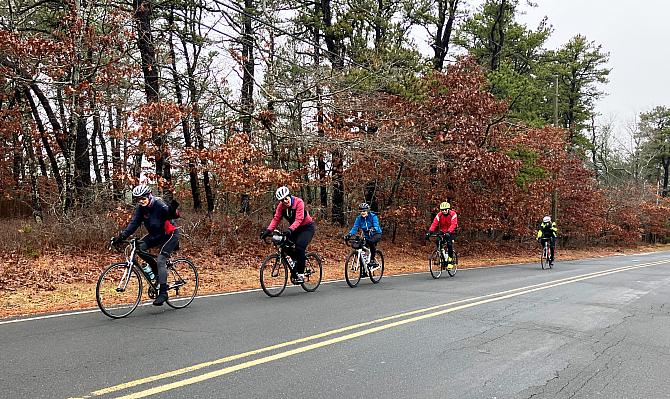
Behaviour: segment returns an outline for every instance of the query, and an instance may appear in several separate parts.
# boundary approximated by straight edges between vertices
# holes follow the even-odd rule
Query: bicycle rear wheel
[[[360,260],[358,256],[358,251],[353,250],[347,257],[345,261],[345,279],[348,285],[352,288],[357,286],[361,278],[361,271]]]
[[[384,258],[383,251],[377,249],[376,254],[376,260],[378,265],[373,269],[369,269],[369,275],[370,279],[374,284],[378,283],[381,279],[383,275],[384,271]]]
[[[260,270],[260,281],[262,289],[269,297],[278,297],[284,290],[286,288],[288,276],[288,270],[286,265],[281,260],[279,254],[271,254],[262,263]]]
[[[434,250],[431,255],[429,259],[429,268],[431,276],[435,279],[441,278],[442,271],[441,258],[439,252],[436,250]]]
[[[175,259],[167,268],[168,276],[168,296],[167,303],[171,308],[180,309],[186,307],[192,302],[197,293],[199,283],[198,272],[196,267],[189,259]]]
[[[116,319],[126,317],[134,311],[141,301],[142,287],[143,283],[139,272],[136,267],[129,268],[125,262],[123,263],[115,263],[109,266],[103,271],[98,280],[96,287],[96,301],[101,311],[107,316]]]
[[[306,258],[304,274],[304,282],[300,285],[304,290],[308,292],[312,292],[316,290],[320,284],[322,279],[322,262],[318,254],[314,253],[307,253]]]
[[[452,259],[453,264],[453,268],[451,269],[447,268],[447,273],[448,271],[449,276],[454,277],[458,269],[458,256],[456,252],[457,251],[454,251],[453,256],[453,261]]]

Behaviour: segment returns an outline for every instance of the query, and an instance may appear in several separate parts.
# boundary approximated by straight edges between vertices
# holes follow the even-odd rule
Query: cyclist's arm
[[[282,216],[282,204],[281,202],[277,205],[274,216],[267,228],[267,230],[272,231],[274,231],[277,226],[281,220]]]
[[[429,232],[433,233],[437,229],[439,222],[439,215],[440,214],[436,215],[429,229]]]
[[[119,236],[122,240],[124,240],[134,233],[140,225],[142,218],[141,211],[139,206],[137,206],[134,213],[132,218],[127,227],[122,232]]]
[[[295,218],[294,222],[288,228],[294,231],[299,227],[300,227],[305,217],[305,208],[304,201],[296,199]]]
[[[350,236],[352,236],[355,234],[356,234],[360,227],[360,216],[356,218],[353,226],[349,233]]]
[[[374,233],[377,234],[381,234],[382,232],[382,230],[380,225],[379,218],[376,216],[378,215],[373,215],[373,223]]]
[[[537,239],[540,239],[542,236],[542,230],[540,230],[542,229],[538,230],[537,235]]]
[[[456,212],[452,211],[451,213],[453,214],[451,217],[450,224],[447,232],[451,234],[453,234],[455,231],[458,225],[458,218]]]

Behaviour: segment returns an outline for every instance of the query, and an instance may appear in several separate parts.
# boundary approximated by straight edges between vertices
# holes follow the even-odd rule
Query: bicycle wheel
[[[262,289],[269,297],[278,297],[284,290],[286,288],[288,276],[288,270],[286,265],[281,260],[279,254],[271,254],[262,263],[260,270],[260,281]]]
[[[106,316],[117,319],[125,317],[134,311],[141,301],[142,289],[143,284],[141,275],[136,267],[128,268],[128,264],[124,263],[115,263],[109,266],[103,271],[98,280],[96,287],[96,300],[100,309]]]
[[[545,265],[549,266],[548,265],[547,248],[543,246],[543,250],[541,256],[541,266],[543,270],[545,269]]]
[[[456,252],[457,251],[454,251],[453,256],[453,268],[451,269],[447,268],[447,273],[448,271],[449,276],[454,277],[458,269],[458,256]]]
[[[322,262],[318,254],[314,253],[307,253],[304,274],[304,282],[300,285],[304,290],[308,292],[312,292],[316,290],[319,286],[321,282],[322,278]]]
[[[429,259],[429,268],[431,276],[435,279],[439,279],[442,273],[441,258],[439,252],[436,250],[434,250],[431,255]]]
[[[344,271],[346,283],[352,288],[357,286],[361,278],[361,271],[360,260],[358,256],[358,251],[355,250],[350,252],[345,261],[345,269]]]
[[[373,269],[369,270],[369,275],[370,279],[374,284],[378,283],[381,279],[383,275],[384,271],[384,256],[382,250],[376,250],[376,259],[378,266]]]
[[[167,268],[168,276],[168,298],[166,302],[171,308],[180,309],[186,307],[192,302],[197,293],[199,283],[198,272],[196,267],[189,259],[175,259]]]

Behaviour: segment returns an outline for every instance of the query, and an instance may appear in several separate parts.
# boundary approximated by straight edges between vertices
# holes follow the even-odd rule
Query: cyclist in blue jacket
[[[347,239],[352,237],[359,229],[362,230],[363,234],[371,253],[370,266],[373,267],[378,266],[375,260],[376,250],[376,246],[382,236],[382,230],[379,223],[379,219],[377,215],[370,211],[370,206],[366,203],[362,203],[359,207],[360,214],[356,219],[352,228],[346,237]]]

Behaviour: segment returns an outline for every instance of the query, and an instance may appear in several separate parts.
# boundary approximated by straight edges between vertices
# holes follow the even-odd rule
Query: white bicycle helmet
[[[277,188],[275,195],[277,200],[280,201],[290,195],[290,192],[288,187],[284,186]]]
[[[543,219],[543,223],[547,223],[551,222],[551,217],[549,216],[545,216]]]
[[[151,193],[151,189],[148,185],[142,184],[139,185],[133,188],[132,193],[133,197],[142,197],[146,196]]]

